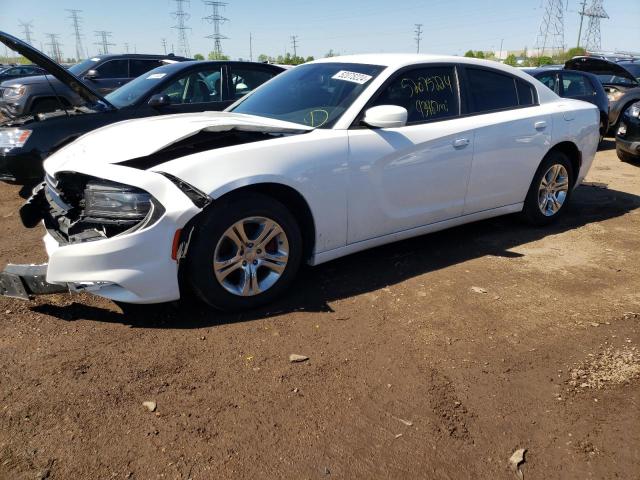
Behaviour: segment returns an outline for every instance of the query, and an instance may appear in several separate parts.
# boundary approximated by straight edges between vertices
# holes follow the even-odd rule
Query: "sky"
[[[226,0],[227,4],[221,12],[229,20],[221,26],[221,33],[229,38],[222,41],[222,51],[233,58],[250,58],[249,38],[251,33],[254,59],[261,53],[274,56],[293,51],[291,36],[297,36],[298,55],[322,57],[330,50],[344,54],[383,52],[415,52],[415,23],[423,23],[421,52],[462,55],[467,49],[491,51],[517,50],[526,47],[533,49],[544,12],[544,0],[404,0],[400,1],[378,0],[259,0]],[[91,56],[97,53],[95,30],[112,31],[110,53],[123,53],[128,42],[130,52],[147,53],[163,53],[162,38],[166,39],[168,50],[179,54],[176,21],[170,12],[175,11],[175,2],[170,0],[0,0],[0,29],[23,38],[20,22],[32,22],[34,46],[48,50],[45,33],[58,33],[64,57],[75,57],[75,40],[67,9],[81,9],[83,44]],[[604,7],[611,18],[601,22],[602,50],[640,51],[640,0],[604,0]],[[190,53],[206,54],[213,50],[213,40],[205,38],[213,32],[213,26],[202,18],[212,13],[202,0],[191,0],[184,7],[191,17],[187,22]],[[580,0],[566,0],[565,44],[571,48],[577,44]]]

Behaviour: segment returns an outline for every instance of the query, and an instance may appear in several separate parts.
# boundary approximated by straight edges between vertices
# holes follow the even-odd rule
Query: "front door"
[[[462,214],[466,190],[472,162],[474,130],[473,120],[462,118],[457,73],[453,64],[412,68],[401,72],[384,86],[367,108],[380,105],[399,105],[408,110],[408,124],[399,128],[378,129],[357,126],[349,131],[349,165],[350,177],[348,199],[348,243],[354,243],[457,217]]]

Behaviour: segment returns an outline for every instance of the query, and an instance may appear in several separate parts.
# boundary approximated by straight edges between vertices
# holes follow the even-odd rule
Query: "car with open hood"
[[[0,32],[0,40],[16,51],[47,68],[53,78],[76,96],[75,107],[67,106],[55,112],[29,115],[7,120],[0,124],[0,180],[28,183],[41,180],[43,176],[42,163],[46,157],[87,132],[105,125],[129,119],[160,115],[215,110],[222,110],[244,95],[284,70],[279,67],[260,63],[220,61],[194,61],[172,62],[157,67],[103,97],[99,92],[73,74],[26,43]]]
[[[568,60],[565,64],[565,69],[589,72],[597,76],[604,87],[609,101],[609,125],[615,131],[622,114],[629,106],[640,99],[640,62],[634,60],[612,61],[601,58],[582,56]]]
[[[48,265],[9,265],[0,276],[0,287],[6,295],[21,297],[65,289],[89,291],[112,300],[133,304],[175,301],[191,291],[211,306],[226,310],[242,310],[268,303],[289,288],[302,262],[315,265],[382,244],[504,214],[520,213],[536,225],[548,225],[565,213],[574,189],[582,182],[594,159],[599,139],[599,109],[586,102],[561,98],[525,73],[508,66],[471,58],[412,54],[374,54],[328,58],[300,65],[275,77],[223,111],[168,115],[126,121],[96,129],[54,153],[45,162],[46,179],[20,211],[24,225],[31,227],[44,223]]]

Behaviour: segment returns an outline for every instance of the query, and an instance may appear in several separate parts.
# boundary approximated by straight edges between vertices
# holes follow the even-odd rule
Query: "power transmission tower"
[[[294,58],[298,57],[297,56],[298,40],[298,36],[296,35],[292,35],[294,36],[291,36],[292,45],[294,54]]]
[[[79,14],[83,10],[71,9],[67,9],[66,11],[70,12],[70,17],[74,29],[76,53],[76,60],[79,61],[81,60],[83,56],[82,37],[80,27],[80,20]]]
[[[221,17],[220,10],[226,6],[226,2],[208,0],[204,0],[204,4],[212,8],[212,14],[203,18],[205,20],[213,24],[214,29],[214,33],[205,37],[214,40],[214,53],[218,59],[222,55],[221,40],[229,38],[220,33],[220,25],[229,19],[222,16]]]
[[[564,49],[564,0],[545,0],[545,11],[536,42],[536,46],[539,51],[539,57],[544,56],[546,48],[550,50],[552,55],[555,53],[561,53]]]
[[[250,31],[249,40],[249,45],[250,61],[253,61],[252,46],[252,34]]]
[[[187,0],[174,0],[176,4],[176,11],[171,13],[178,23],[172,27],[178,30],[178,42],[180,53],[186,57],[190,57],[190,50],[186,32],[191,28],[186,26],[186,21],[190,19],[191,15],[184,10],[184,5],[190,2]]]
[[[161,41],[163,48],[165,56],[167,53],[167,47],[166,38],[162,38]]]
[[[44,34],[49,38],[49,43],[45,44],[50,48],[50,55],[56,62],[61,63],[62,61],[62,54],[60,48],[60,44],[58,39],[60,34],[46,33]]]
[[[129,44],[125,42],[124,44],[125,52],[125,53],[129,53]]]
[[[422,28],[423,24],[415,24],[416,29],[415,32],[416,36],[415,39],[417,47],[417,53],[420,53],[420,44],[422,37]]]
[[[101,54],[105,55],[109,53],[109,46],[115,46],[115,43],[110,43],[112,32],[106,31],[95,31],[95,34],[99,41],[93,43],[99,47],[102,47]]]
[[[584,45],[587,50],[596,51],[601,49],[601,42],[600,19],[609,19],[609,16],[603,8],[603,0],[593,0],[589,9],[583,15],[589,17],[589,20]]]
[[[21,28],[22,26],[24,38],[27,43],[31,45],[33,40],[32,39],[32,23],[31,21],[27,22],[20,21],[19,24]]]

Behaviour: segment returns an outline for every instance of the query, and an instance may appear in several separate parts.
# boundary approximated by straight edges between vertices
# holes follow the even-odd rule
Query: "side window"
[[[571,97],[590,96],[595,94],[593,87],[589,81],[585,76],[574,73],[562,72],[562,81],[565,97]]]
[[[411,70],[402,73],[391,82],[380,94],[372,106],[393,105],[404,107],[408,113],[408,124],[445,119],[458,116],[460,111],[460,105],[455,70],[453,66],[443,66],[441,67],[428,67]]]
[[[520,106],[527,106],[534,105],[536,100],[535,98],[534,89],[532,85],[525,81],[518,79],[516,81],[517,93]]]
[[[98,71],[99,78],[128,78],[128,60],[124,59],[120,59],[116,60],[111,60],[104,63],[96,68],[97,73]]]
[[[139,59],[130,59],[130,77],[134,78],[139,76],[153,69],[162,65],[162,64],[159,60]]]
[[[547,73],[547,74],[536,76],[537,79],[550,89],[555,92],[556,90],[556,83],[557,74],[555,73]]]
[[[191,104],[213,102],[222,100],[221,69],[207,70],[187,73],[173,82],[159,93],[170,96],[172,104]]]
[[[230,65],[231,91],[235,99],[238,99],[255,89],[267,81],[274,77],[276,73],[265,69],[250,67],[252,66],[236,66]]]
[[[472,102],[472,111],[477,113],[480,112],[487,112],[517,107],[519,104],[514,77],[496,72],[473,68],[467,68],[467,76],[469,83],[468,88]]]

